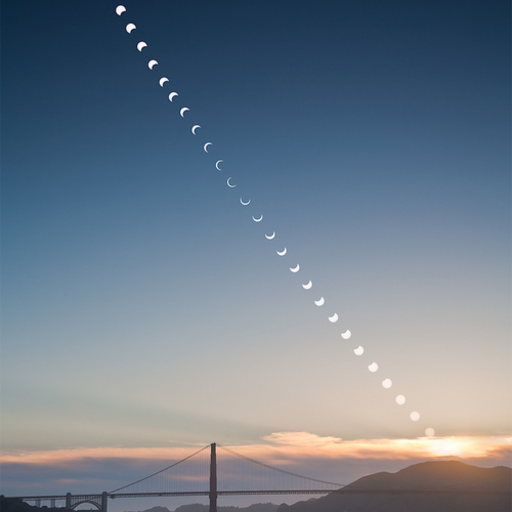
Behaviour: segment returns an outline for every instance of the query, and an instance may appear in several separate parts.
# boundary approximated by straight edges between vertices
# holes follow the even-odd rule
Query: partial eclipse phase
[[[378,369],[378,365],[375,361],[368,366],[369,371],[373,373],[375,373]]]
[[[303,289],[308,290],[310,290],[311,289],[313,284],[311,280],[309,280],[308,283],[304,284],[302,284]]]
[[[176,92],[171,92],[169,95],[169,100],[172,102],[174,98],[178,96],[178,93]]]
[[[319,307],[324,305],[325,304],[325,300],[324,297],[321,297],[321,298],[315,301],[314,300],[315,305],[319,306]]]
[[[236,184],[232,184],[231,181],[232,177],[230,177],[228,178],[226,184],[227,182],[228,187],[233,188],[237,187],[236,186]]]
[[[128,23],[126,26],[126,30],[129,34],[134,30],[136,29],[136,25],[133,23]]]
[[[387,378],[388,379],[383,380],[382,385],[385,389],[388,389],[392,387],[392,382],[391,380]]]
[[[190,110],[188,107],[184,107],[180,109],[180,116],[183,118],[186,112]]]
[[[290,267],[290,271],[293,273],[297,273],[300,269],[300,265],[298,263],[294,268]]]
[[[137,45],[137,48],[140,53],[144,48],[148,46],[144,41],[140,41]]]
[[[169,79],[166,77],[162,77],[159,81],[160,86],[163,87],[166,82],[169,82]]]
[[[126,13],[126,9],[124,5],[118,5],[116,8],[116,12],[118,16],[121,16],[125,11]]]
[[[191,129],[192,134],[196,135],[197,128],[198,129],[202,127],[199,125],[194,125]]]
[[[276,251],[276,252],[279,256],[283,256],[286,255],[287,251],[287,250],[286,246],[282,251]]]
[[[213,145],[212,142],[208,142],[204,144],[203,148],[206,153],[208,153],[208,148]]]
[[[223,170],[220,168],[220,164],[224,161],[222,160],[218,160],[215,165],[216,169],[219,171]]]

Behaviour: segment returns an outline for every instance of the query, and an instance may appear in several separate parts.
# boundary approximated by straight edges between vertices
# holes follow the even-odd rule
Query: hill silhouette
[[[339,490],[322,498],[297,503],[293,505],[281,505],[277,512],[398,512],[402,511],[413,512],[510,512],[512,508],[512,469],[507,467],[483,468],[468,465],[458,461],[433,461],[413,465],[395,473],[382,472],[363,477]]]

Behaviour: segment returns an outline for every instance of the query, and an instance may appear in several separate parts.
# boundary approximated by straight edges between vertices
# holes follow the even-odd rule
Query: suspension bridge
[[[209,512],[217,512],[217,497],[222,496],[255,495],[327,494],[340,489],[343,485],[300,475],[263,463],[240,454],[226,447],[213,443],[204,447],[187,457],[141,479],[108,492],[96,494],[73,494],[69,492],[63,495],[18,496],[13,498],[41,507],[44,503],[54,507],[58,503],[65,502],[65,507],[73,510],[83,504],[89,504],[102,512],[107,512],[108,499],[131,498],[201,496],[209,496]]]

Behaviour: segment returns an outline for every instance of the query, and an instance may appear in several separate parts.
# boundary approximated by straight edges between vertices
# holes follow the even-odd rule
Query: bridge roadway
[[[407,489],[402,490],[384,489],[360,489],[354,488],[346,489],[342,488],[334,491],[322,489],[318,490],[256,490],[246,491],[242,490],[226,491],[217,491],[217,495],[222,496],[253,495],[317,495],[334,493],[347,494],[443,494],[486,495],[490,494],[497,495],[509,495],[509,492],[492,491],[424,490],[419,490]],[[93,501],[100,501],[105,494],[109,499],[126,498],[165,497],[207,496],[211,493],[208,491],[173,491],[171,492],[154,492],[122,493],[108,494],[110,493],[71,495],[74,501],[81,500],[80,503],[93,503]],[[67,499],[67,495],[36,495],[32,496],[17,496],[9,497],[9,499],[21,500],[27,502],[31,501],[36,502],[48,501],[53,502]]]

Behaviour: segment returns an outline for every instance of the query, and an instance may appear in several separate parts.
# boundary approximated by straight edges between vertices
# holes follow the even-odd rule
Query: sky
[[[1,345],[2,491],[5,495],[71,491],[98,492],[128,483],[139,469],[152,473],[171,459],[215,441],[264,460],[278,460],[299,473],[345,482],[379,469],[397,470],[416,460],[453,455],[482,466],[509,465],[512,435],[510,115],[510,3],[500,0],[363,1],[259,0],[126,0],[120,16],[111,0],[2,0],[2,341]]]

